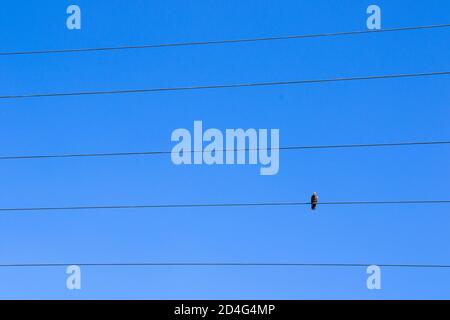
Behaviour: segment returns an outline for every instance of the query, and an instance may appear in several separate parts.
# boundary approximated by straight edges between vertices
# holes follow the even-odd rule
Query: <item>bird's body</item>
[[[315,210],[317,206],[318,200],[319,196],[318,198],[316,191],[315,193],[314,191],[311,197],[311,209],[314,210]]]

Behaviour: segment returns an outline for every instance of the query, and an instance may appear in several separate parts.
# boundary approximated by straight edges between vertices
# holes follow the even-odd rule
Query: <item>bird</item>
[[[318,202],[319,197],[318,196],[316,192],[313,192],[311,198],[311,209],[314,210],[315,210]]]

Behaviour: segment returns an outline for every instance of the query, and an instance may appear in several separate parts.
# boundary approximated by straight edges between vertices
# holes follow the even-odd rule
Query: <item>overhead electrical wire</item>
[[[320,79],[313,79],[286,81],[266,82],[242,83],[229,84],[209,85],[188,86],[176,87],[166,87],[142,89],[129,89],[117,90],[95,91],[64,92],[42,93],[21,94],[11,95],[1,95],[0,100],[11,99],[39,98],[54,97],[84,96],[99,95],[126,94],[165,92],[167,92],[203,90],[222,89],[227,89],[251,87],[259,87],[282,86],[309,84],[358,81],[386,79],[409,78],[426,77],[445,76],[450,75],[450,71],[438,71],[436,72],[413,73],[399,74],[377,75],[370,76],[348,77],[344,77]]]
[[[352,144],[330,145],[291,146],[272,148],[269,150],[278,150],[283,151],[325,149],[340,149],[363,148],[377,148],[409,146],[445,145],[450,145],[450,141],[426,141],[422,142],[409,142],[387,143],[363,144]],[[79,157],[113,157],[136,156],[165,155],[173,153],[170,151],[158,151],[129,152],[103,153],[90,153],[68,154],[53,154],[6,156],[0,156],[0,160],[15,160],[38,159],[76,158]],[[258,149],[246,148],[244,149],[238,149],[233,151],[244,151],[265,150],[263,149]],[[203,152],[203,150],[187,150],[183,152],[192,153]],[[229,149],[217,149],[216,152],[227,152]]]
[[[364,30],[337,32],[325,33],[277,36],[271,36],[251,38],[231,39],[204,41],[202,41],[166,43],[152,44],[115,46],[88,48],[60,49],[22,51],[0,52],[0,56],[36,55],[70,53],[93,52],[100,52],[126,50],[148,49],[178,47],[199,46],[214,45],[219,45],[243,43],[248,43],[274,41],[291,40],[297,39],[318,38],[372,34],[419,30],[441,29],[450,27],[450,24],[437,24],[435,25],[427,25],[406,27],[388,28],[377,30]]]
[[[98,210],[119,209],[158,209],[171,208],[175,209],[184,208],[201,208],[224,207],[269,207],[292,206],[301,206],[310,205],[310,202],[254,202],[250,203],[219,203],[175,204],[161,204],[139,205],[103,205],[81,206],[49,207],[27,207],[5,208],[0,208],[0,212],[50,211]],[[325,202],[319,202],[317,206],[330,205],[404,205],[427,204],[450,204],[450,200],[399,200],[395,201],[347,201]]]
[[[13,268],[50,267],[66,267],[72,265],[83,267],[313,267],[322,268],[326,267],[341,268],[346,268],[367,267],[373,265],[385,268],[417,268],[440,269],[446,269],[450,268],[450,265],[446,264],[379,264],[371,263],[367,264],[361,263],[276,263],[266,262],[262,263],[256,262],[130,262],[126,263],[41,263],[19,264],[0,264],[0,268]]]

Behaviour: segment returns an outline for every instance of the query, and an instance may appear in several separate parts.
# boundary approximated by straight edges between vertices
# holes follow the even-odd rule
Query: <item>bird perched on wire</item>
[[[313,192],[312,196],[311,197],[311,209],[314,210],[315,210],[318,202],[319,197],[318,196],[316,192]]]

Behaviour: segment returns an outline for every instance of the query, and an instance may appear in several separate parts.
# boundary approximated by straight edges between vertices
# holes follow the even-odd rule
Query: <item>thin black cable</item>
[[[116,209],[141,209],[174,208],[196,208],[219,207],[245,207],[278,206],[291,206],[306,205],[310,203],[292,202],[274,202],[272,203],[228,203],[206,204],[166,204],[144,205],[128,205],[106,206],[79,206],[57,207],[52,207],[8,208],[0,208],[0,212],[28,211],[56,211],[79,210],[93,210]]]
[[[318,205],[372,205],[383,204],[381,205],[390,204],[446,204],[450,203],[450,200],[406,200],[402,201],[352,201],[330,202],[322,202],[324,203],[319,202]]]
[[[382,33],[403,31],[424,30],[450,27],[450,24],[438,24],[436,25],[430,25],[406,27],[390,28],[379,30],[364,30],[327,33],[309,34],[299,35],[264,37],[240,39],[228,39],[224,40],[202,41],[189,42],[167,43],[155,44],[133,45],[116,46],[92,48],[61,49],[47,50],[20,51],[12,52],[0,52],[0,56],[29,55],[34,55],[66,53],[77,53],[86,52],[107,51],[130,50],[175,47],[198,46],[228,44],[245,43],[269,41],[275,41],[299,39],[331,37],[357,35]]]
[[[144,262],[136,262],[134,263],[42,263],[20,264],[0,264],[0,268],[18,268],[41,267],[66,267],[70,265],[76,265],[82,267],[332,267],[336,268],[349,267],[367,267],[371,265],[387,268],[421,268],[446,269],[450,268],[450,265],[442,264],[383,264],[343,263],[257,263],[235,262],[224,263],[218,262],[164,262],[160,263]]]
[[[128,94],[164,92],[186,91],[220,89],[226,89],[252,87],[262,87],[277,86],[296,85],[322,83],[328,83],[348,81],[358,81],[384,79],[423,77],[441,76],[450,75],[450,71],[439,71],[437,72],[414,73],[404,74],[376,75],[374,76],[346,77],[323,79],[314,79],[287,81],[269,82],[246,83],[215,85],[187,86],[179,87],[152,88],[146,89],[111,90],[105,91],[87,91],[77,92],[55,93],[43,93],[14,95],[6,95],[0,96],[0,99],[17,99],[34,98],[57,97],[82,96],[97,95]]]
[[[95,210],[118,209],[142,209],[185,208],[200,208],[223,207],[260,207],[283,206],[297,206],[310,205],[310,202],[256,202],[252,203],[215,203],[193,204],[165,204],[143,205],[116,205],[94,206],[77,206],[55,207],[4,208],[0,208],[0,212],[51,211],[62,211],[85,210]],[[326,205],[386,205],[393,204],[402,205],[425,204],[450,204],[450,200],[404,200],[399,201],[351,201],[329,202],[319,202],[317,206]]]
[[[442,145],[446,145],[450,144],[450,141],[427,141],[423,142],[409,142],[387,143],[363,144],[353,144],[331,145],[301,146],[289,146],[276,148],[272,148],[269,150],[277,150],[284,151],[297,150],[320,149],[329,149],[352,148],[367,148],[388,147],[411,146]],[[59,154],[37,155],[7,156],[0,156],[0,160],[44,159],[59,158],[93,157],[112,157],[133,156],[164,155],[171,154],[173,151],[154,151],[132,152],[102,153],[92,153],[70,154]],[[268,150],[263,148],[262,149],[246,148],[244,149],[237,149],[232,151],[246,151]],[[186,150],[185,153],[196,153],[203,152],[202,150]],[[229,149],[219,149],[215,152],[225,152],[230,151]]]

